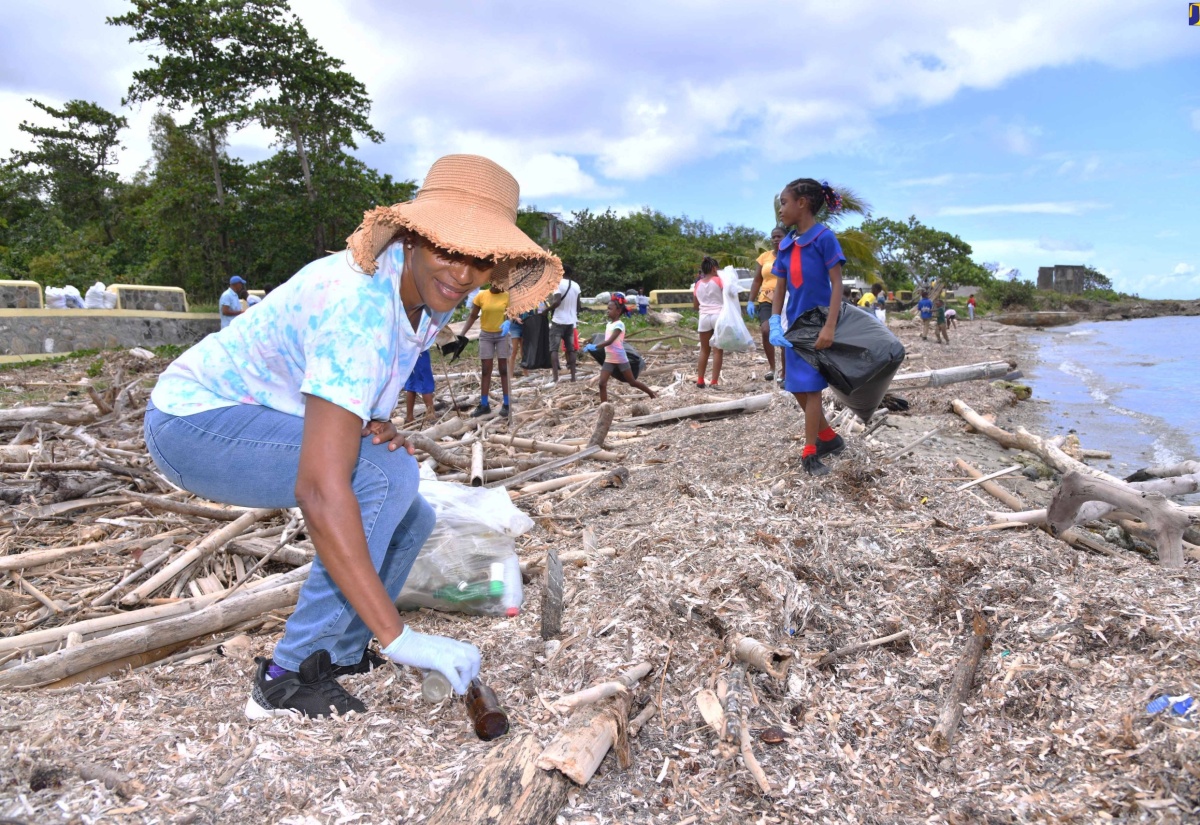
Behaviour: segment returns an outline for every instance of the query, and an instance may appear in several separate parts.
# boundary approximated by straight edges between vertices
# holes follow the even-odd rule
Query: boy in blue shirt
[[[933,303],[928,296],[928,290],[921,290],[921,298],[918,302],[917,307],[922,324],[922,328],[921,339],[927,341],[933,315]]]

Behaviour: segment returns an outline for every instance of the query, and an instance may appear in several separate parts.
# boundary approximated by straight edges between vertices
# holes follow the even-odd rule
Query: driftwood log
[[[27,423],[42,424],[50,422],[71,425],[85,424],[95,420],[100,411],[91,411],[76,405],[48,405],[46,406],[31,406],[8,409],[0,409],[0,428],[20,428]]]
[[[245,512],[235,520],[201,540],[121,599],[122,604],[135,604],[146,598],[185,569],[240,535],[257,522],[279,512],[271,509],[253,509]]]
[[[501,434],[493,434],[488,436],[488,442],[498,444],[512,446],[524,450],[549,453],[560,455],[572,455],[585,449],[589,444],[578,445],[541,441]],[[619,461],[624,459],[625,454],[603,449],[591,455],[591,460],[602,461]]]
[[[841,647],[823,655],[818,661],[816,666],[819,668],[826,667],[841,659],[849,657],[873,648],[908,639],[911,631],[905,629],[891,635]]]
[[[610,749],[614,750],[621,768],[628,767],[631,761],[628,740],[627,721],[633,697],[631,690],[650,670],[650,663],[642,663],[621,674],[615,681],[626,689],[596,703],[584,705],[571,716],[567,724],[551,742],[536,761],[536,766],[544,770],[557,770],[578,784],[586,786]]]
[[[947,690],[942,712],[930,736],[930,746],[942,752],[948,751],[954,740],[968,696],[971,692],[982,654],[988,644],[990,631],[986,621],[981,613],[974,613],[970,627],[971,631]]]
[[[482,441],[474,441],[471,446],[471,456],[469,476],[469,483],[471,487],[481,487],[484,483],[484,446]]]
[[[954,399],[951,405],[953,410],[978,432],[988,437],[1005,448],[1023,450],[1034,454],[1055,470],[1063,474],[1076,471],[1088,476],[1100,478],[1119,483],[1119,479],[1095,469],[1068,455],[1054,442],[1035,435],[1020,427],[1016,433],[1011,433],[999,427],[985,418],[960,399]]]
[[[1117,551],[1113,550],[1106,544],[1077,529],[1069,529],[1058,534],[1057,538],[1074,547],[1109,556],[1118,556]],[[1006,506],[1017,512],[1025,510],[1025,504],[1020,498],[993,481],[981,481],[980,487]],[[961,470],[974,479],[981,480],[984,474],[961,458],[956,458],[956,464]],[[1037,525],[1046,532],[1053,535],[1046,524]]]
[[[562,564],[554,548],[548,548],[546,555],[546,579],[543,589],[541,607],[541,638],[547,641],[558,637],[561,632],[563,605],[563,590],[564,584]]]
[[[748,636],[732,633],[725,641],[735,660],[748,665],[781,681],[786,681],[790,665],[794,655],[791,651],[781,648],[771,647]]]
[[[1011,372],[1013,365],[1006,361],[993,361],[911,373],[905,373],[894,376],[889,386],[896,389],[909,389],[929,387],[938,387],[960,382],[1001,378]]]
[[[132,550],[150,547],[158,543],[164,537],[181,533],[183,529],[177,529],[156,536],[113,542],[102,541],[64,547],[33,550],[9,556],[0,557],[0,572],[31,569],[100,550]]]
[[[761,411],[769,406],[774,396],[770,393],[766,393],[734,400],[691,406],[624,420],[622,425],[639,427],[671,422],[687,418],[714,419],[737,414]]]
[[[464,771],[456,783],[446,790],[438,806],[427,821],[428,825],[553,825],[568,801],[568,794],[579,786],[558,769],[541,769],[536,765],[550,749],[543,749],[534,733],[513,737],[489,751],[472,770]],[[651,702],[633,721],[621,720],[622,739],[619,745],[627,750],[629,740],[658,708]],[[571,725],[578,719],[592,719],[598,707],[592,706],[573,713]],[[608,721],[615,726],[617,721],[610,715],[597,725],[602,735]],[[622,697],[607,700],[600,708],[625,701]],[[581,734],[590,736],[595,731],[587,726]],[[599,747],[598,740],[588,740],[589,746]]]
[[[438,806],[427,821],[428,825],[554,825],[561,810],[567,805],[569,792],[577,786],[561,773],[538,769],[533,765],[543,750],[535,734],[527,733],[509,739],[490,749],[479,763],[463,773],[457,782],[445,791]]]
[[[503,480],[490,481],[484,486],[491,487],[501,487],[508,488],[524,482],[532,480],[552,470],[567,466],[581,460],[592,457],[595,453],[600,452],[600,448],[592,445],[580,451],[543,464]]]
[[[604,447],[604,443],[612,424],[615,412],[615,408],[611,402],[604,402],[599,406],[597,414],[597,420],[593,431],[587,443],[588,446]]]
[[[294,604],[304,581],[300,580],[279,586],[252,592],[245,592],[192,613],[125,630],[75,646],[44,655],[35,660],[0,672],[0,687],[34,686],[54,682],[115,659],[147,652],[177,642],[196,638],[218,631],[266,612]],[[300,571],[292,571],[284,576],[294,576]]]
[[[1155,543],[1161,565],[1170,568],[1183,567],[1183,535],[1190,522],[1184,511],[1160,493],[1147,493],[1134,490],[1122,483],[1085,476],[1075,471],[1064,475],[1047,511],[1047,520],[1055,536],[1073,527],[1081,509],[1087,502],[1100,501],[1116,509],[1133,513],[1150,527],[1155,537]]]

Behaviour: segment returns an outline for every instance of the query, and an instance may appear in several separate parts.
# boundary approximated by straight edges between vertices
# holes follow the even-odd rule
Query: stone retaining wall
[[[0,281],[0,309],[31,309],[36,310],[42,307],[41,287],[36,282],[22,281]]]
[[[115,291],[119,296],[119,308],[125,310],[141,310],[175,312],[187,312],[187,302],[184,290],[177,287],[149,287],[118,284],[109,286],[109,291]]]
[[[32,310],[0,309],[0,355],[26,355],[38,353],[63,353],[85,349],[103,349],[159,346],[168,344],[189,346],[220,327],[219,315],[119,310]]]

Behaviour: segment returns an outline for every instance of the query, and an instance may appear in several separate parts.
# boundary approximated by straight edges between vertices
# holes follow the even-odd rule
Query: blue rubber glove
[[[465,694],[469,683],[478,675],[481,661],[480,652],[474,645],[445,637],[420,633],[406,625],[404,631],[381,652],[394,662],[423,670],[436,670],[444,675],[458,694]]]
[[[597,351],[597,347],[594,343],[589,343],[584,347],[584,351],[589,353]]]
[[[502,335],[506,337],[510,335],[512,324],[512,320],[505,320],[502,324],[500,331]]]
[[[774,346],[784,347],[789,349],[794,348],[792,343],[785,338],[782,326],[782,320],[780,315],[772,315],[769,320],[769,342]]]
[[[756,319],[756,308],[754,302],[750,301],[752,302],[748,302],[746,309],[747,317],[751,319]]]

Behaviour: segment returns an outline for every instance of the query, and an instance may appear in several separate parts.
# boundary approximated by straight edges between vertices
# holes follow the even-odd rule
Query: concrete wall
[[[0,309],[0,355],[23,355],[52,352],[63,353],[84,349],[101,349],[161,346],[166,344],[189,345],[219,329],[219,316],[215,314],[195,314],[164,312],[120,310],[34,310]]]

